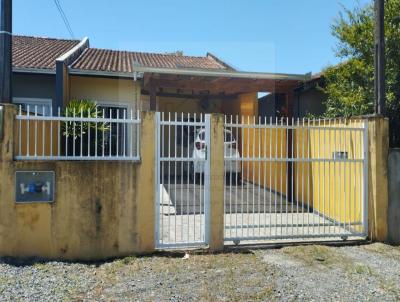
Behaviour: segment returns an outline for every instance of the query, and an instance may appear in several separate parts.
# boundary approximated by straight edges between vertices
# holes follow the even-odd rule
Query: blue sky
[[[369,0],[193,0],[60,0],[74,33],[78,39],[88,35],[92,47],[158,52],[162,53],[181,50],[188,55],[205,55],[208,50],[240,70],[294,73],[319,72],[323,67],[337,62],[333,51],[336,41],[331,35],[330,27],[340,10],[342,5],[348,8],[369,3]],[[20,34],[64,38],[71,38],[52,0],[13,0],[13,33]]]

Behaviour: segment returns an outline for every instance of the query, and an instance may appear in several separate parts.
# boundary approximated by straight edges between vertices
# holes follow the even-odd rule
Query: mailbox
[[[16,171],[15,182],[15,192],[16,202],[19,203],[44,202],[54,202],[54,182],[55,176],[53,171]]]
[[[346,160],[348,159],[348,152],[346,151],[336,151],[334,152],[333,153],[333,159]]]

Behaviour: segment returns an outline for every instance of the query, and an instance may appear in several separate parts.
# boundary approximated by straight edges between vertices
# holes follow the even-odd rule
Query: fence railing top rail
[[[15,119],[26,120],[54,120],[67,121],[90,122],[124,122],[125,119],[128,122],[133,122],[140,123],[140,110],[128,110],[123,108],[119,109],[117,108],[114,113],[116,113],[116,117],[112,117],[113,109],[105,110],[106,109],[85,110],[81,110],[78,112],[73,111],[72,114],[65,110],[58,107],[55,114],[54,113],[53,107],[49,106],[48,107],[42,106],[32,106],[28,105],[24,107],[20,105]],[[122,117],[120,116],[120,112],[122,113]],[[105,117],[108,113],[109,117]],[[39,107],[42,110],[38,110]]]
[[[52,106],[34,106],[26,105],[23,109],[21,105],[15,118],[17,122],[16,159],[33,160],[140,160],[140,132],[141,120],[139,111],[128,110],[124,108],[112,107],[100,108],[96,106],[80,107],[76,110],[58,108],[54,113]]]
[[[236,127],[240,126],[245,128],[249,127],[256,128],[276,128],[276,127],[288,129],[304,128],[309,129],[326,129],[328,128],[334,130],[362,130],[366,128],[367,123],[365,120],[343,119],[326,119],[318,118],[320,119],[302,118],[289,118],[265,117],[230,115],[225,115],[225,126],[232,127]]]

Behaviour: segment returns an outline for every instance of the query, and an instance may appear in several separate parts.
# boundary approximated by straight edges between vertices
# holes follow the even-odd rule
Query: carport
[[[293,91],[298,86],[311,78],[311,74],[293,74],[249,72],[230,70],[176,69],[141,67],[133,67],[138,76],[143,77],[142,95],[148,95],[150,102],[150,110],[154,111],[186,113],[217,113],[237,115],[259,115],[258,106],[258,93],[282,94],[286,96],[285,112],[291,117],[293,112]],[[173,104],[173,100],[177,103],[182,99],[194,101],[197,105],[179,107]]]

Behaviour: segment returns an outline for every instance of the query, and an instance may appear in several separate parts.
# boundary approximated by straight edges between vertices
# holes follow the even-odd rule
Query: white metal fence
[[[107,110],[99,108],[95,110],[82,111],[78,113],[72,112],[68,117],[68,112],[58,108],[54,115],[52,108],[40,107],[35,106],[29,109],[29,105],[24,109],[20,105],[16,120],[17,124],[16,159],[21,160],[139,160],[140,128],[140,113],[117,108]]]
[[[241,241],[318,238],[343,238],[367,236],[367,126],[365,122],[356,120],[305,120],[239,117],[225,117],[225,132],[232,136],[236,148],[225,148],[225,170],[226,174],[224,199],[225,207],[225,241],[237,244]]]
[[[156,248],[186,247],[204,245],[208,243],[209,211],[209,160],[207,154],[207,149],[210,145],[210,115],[182,114],[167,114],[156,112],[157,125],[156,164],[157,169],[156,184]]]

